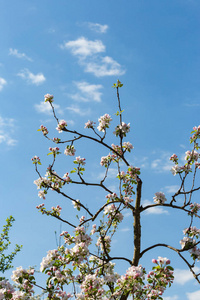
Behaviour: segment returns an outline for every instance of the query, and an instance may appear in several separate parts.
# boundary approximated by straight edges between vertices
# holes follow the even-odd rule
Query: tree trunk
[[[137,266],[139,262],[140,257],[141,243],[141,230],[140,215],[141,199],[142,181],[140,178],[138,178],[137,185],[136,199],[134,215],[134,253],[132,263],[132,265]],[[129,296],[130,293],[126,294],[122,294],[122,297],[121,295],[120,300],[127,300]],[[134,300],[134,295],[133,298]]]
[[[141,202],[141,198],[142,180],[139,178],[138,177],[137,188],[136,201],[135,205],[134,218],[134,253],[133,260],[132,262],[134,266],[137,266],[139,262],[140,257],[141,243],[141,229],[140,216],[141,210],[140,212]]]

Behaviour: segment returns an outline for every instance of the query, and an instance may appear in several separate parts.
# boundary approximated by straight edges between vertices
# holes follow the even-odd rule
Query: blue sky
[[[134,151],[127,157],[134,166],[141,167],[141,177],[143,181],[143,202],[152,202],[155,191],[164,191],[168,200],[179,184],[178,179],[171,174],[169,158],[173,152],[181,156],[190,149],[189,138],[192,128],[199,125],[200,102],[199,77],[200,57],[199,19],[200,5],[199,0],[147,1],[128,1],[61,0],[56,2],[51,0],[36,1],[0,1],[0,36],[1,40],[0,55],[0,133],[1,179],[0,202],[1,206],[0,225],[4,225],[6,217],[12,214],[16,220],[11,235],[12,242],[24,245],[23,249],[14,262],[16,266],[39,265],[47,250],[56,248],[54,231],[60,232],[60,224],[54,220],[40,215],[35,208],[40,202],[33,182],[37,177],[30,159],[35,155],[40,156],[42,162],[41,173],[45,174],[45,169],[51,161],[46,155],[51,144],[37,130],[41,124],[46,125],[54,137],[56,124],[49,109],[43,102],[44,93],[54,94],[58,117],[67,121],[70,127],[82,131],[85,123],[90,119],[97,121],[99,116],[108,113],[113,116],[113,128],[118,123],[114,114],[117,109],[117,100],[112,85],[119,78],[124,84],[120,95],[124,111],[124,121],[131,124],[131,131],[127,139],[134,145]],[[152,212],[143,216],[144,245],[162,239],[177,246],[182,236],[182,230],[189,225],[183,214],[174,215],[172,211],[161,210]],[[148,268],[151,258],[164,255],[170,258],[175,267],[177,276],[173,287],[166,292],[164,300],[199,300],[200,289],[186,271],[186,267],[169,251],[158,249],[145,257],[142,263]],[[79,155],[88,157],[87,177],[96,179],[102,171],[98,158],[108,153],[90,143],[82,143]],[[120,232],[116,237],[116,244],[121,239],[127,247],[119,248],[121,252],[131,256],[132,250],[129,240],[131,234],[130,227],[132,221],[127,214]],[[85,202],[94,207],[98,202],[103,203],[104,195],[90,190],[81,191],[71,190],[72,194],[78,197],[84,195]],[[47,207],[59,204],[64,206],[67,214],[73,213],[73,207],[54,194],[49,194],[46,203]],[[57,171],[66,172],[67,162],[63,154],[56,163]],[[114,167],[110,172],[108,184],[114,188]],[[123,272],[129,266],[121,266]],[[113,136],[111,144],[117,140]]]

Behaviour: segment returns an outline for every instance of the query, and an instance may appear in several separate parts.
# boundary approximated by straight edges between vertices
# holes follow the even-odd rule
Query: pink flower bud
[[[156,259],[152,259],[152,263],[153,263],[157,264],[157,260]]]

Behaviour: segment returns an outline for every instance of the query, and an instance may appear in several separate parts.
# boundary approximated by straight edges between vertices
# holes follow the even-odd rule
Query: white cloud
[[[32,59],[25,54],[26,53],[21,53],[16,49],[14,49],[10,48],[9,51],[9,55],[10,55],[14,56],[18,58],[22,58],[32,62]]]
[[[72,54],[85,57],[102,52],[105,52],[105,47],[102,42],[101,40],[90,41],[84,37],[81,37],[76,40],[67,42],[66,42],[62,45],[61,46],[62,49],[67,49],[71,50]]]
[[[186,149],[186,146],[182,144],[179,145],[179,146],[184,149]]]
[[[185,103],[184,106],[191,107],[199,107],[200,105],[200,103]]]
[[[35,74],[31,73],[28,69],[24,69],[20,71],[17,75],[23,79],[28,80],[26,81],[32,84],[37,85],[43,84],[46,79],[45,76],[41,73]]]
[[[132,213],[128,211],[129,212],[127,212],[123,214],[125,218],[132,216]]]
[[[177,300],[180,298],[176,295],[174,296],[163,297],[163,300]]]
[[[84,81],[85,82],[75,82],[75,84],[78,90],[78,92],[72,95],[69,96],[76,101],[81,102],[101,102],[101,98],[102,94],[99,90],[103,88],[103,86],[99,84],[98,85],[92,84],[90,84]]]
[[[109,168],[108,171],[107,175],[107,179],[112,179],[117,177],[118,173],[118,172],[117,168]],[[101,180],[105,177],[106,171],[102,172],[100,172],[97,176],[97,178]]]
[[[102,25],[98,23],[93,23],[89,22],[87,23],[89,28],[94,31],[100,33],[106,33],[109,27],[109,26],[105,24],[106,25]]]
[[[49,28],[48,31],[49,34],[54,34],[56,32],[55,28]]]
[[[34,106],[37,112],[42,113],[49,115],[52,115],[52,109],[49,103],[47,102],[42,101],[38,104],[35,104]],[[62,111],[59,105],[55,104],[54,103],[54,107],[56,111],[57,112],[61,114],[62,114]]]
[[[168,211],[163,208],[164,207],[158,206],[156,206],[145,210],[146,214],[168,214]],[[152,200],[152,202],[148,200],[144,200],[142,203],[143,207],[150,205],[155,204]]]
[[[174,278],[174,283],[178,284],[183,285],[188,282],[194,280],[194,279],[193,275],[191,271],[187,269],[188,270],[180,269],[176,269],[174,270],[174,274],[175,280]],[[199,272],[200,270],[200,268],[195,267],[193,270],[196,272]]]
[[[0,116],[0,144],[3,143],[7,144],[8,146],[12,146],[16,145],[17,141],[18,140],[13,139],[12,136],[14,134],[15,124],[15,120],[11,118],[4,118]]]
[[[152,161],[151,166],[151,168],[155,170],[155,171],[159,173],[168,172],[170,171],[173,165],[173,164],[169,159],[171,155],[167,152],[165,152],[163,151],[160,155],[160,157]]]
[[[190,300],[199,300],[200,298],[200,290],[190,293],[185,294],[187,295],[187,299]]]
[[[108,173],[108,177],[111,178],[116,178],[118,174],[118,169],[116,168],[109,168]]]
[[[0,77],[0,92],[3,88],[7,83],[7,82],[4,78]]]
[[[95,60],[86,62],[82,62],[82,64],[85,68],[85,72],[92,73],[97,77],[110,76],[114,76],[126,74],[124,69],[122,69],[121,65],[110,57],[108,56],[105,57],[102,57]]]
[[[180,187],[181,186],[176,185],[173,185],[169,186],[165,186],[164,189],[165,189],[167,193],[173,194],[177,192]]]
[[[122,232],[127,232],[133,229],[129,227],[126,227],[119,230]]]
[[[125,71],[118,62],[117,62],[111,57],[107,56],[103,57],[98,54],[105,52],[106,47],[101,40],[97,40],[93,41],[89,40],[84,37],[81,37],[76,40],[72,41],[66,42],[62,45],[61,44],[61,49],[66,49],[70,50],[72,54],[78,57],[78,63],[83,67],[85,72],[89,73],[93,73],[96,77],[111,76],[115,76],[124,75]]]
[[[72,112],[81,116],[89,115],[91,112],[91,110],[89,109],[83,109],[76,105],[72,105],[66,108],[66,109],[71,111]]]

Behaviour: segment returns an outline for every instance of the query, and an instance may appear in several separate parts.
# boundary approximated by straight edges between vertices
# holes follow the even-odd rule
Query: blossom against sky
[[[60,232],[60,224],[40,215],[35,208],[39,201],[33,181],[37,178],[30,158],[36,155],[41,156],[43,171],[48,164],[47,152],[50,145],[37,130],[42,123],[54,132],[56,126],[49,107],[43,100],[45,93],[54,94],[57,114],[60,119],[65,119],[70,127],[84,130],[84,125],[89,119],[97,122],[98,118],[106,113],[110,114],[114,121],[117,105],[115,92],[111,87],[118,78],[125,84],[120,92],[125,122],[130,123],[131,129],[127,137],[134,147],[128,159],[134,165],[141,168],[141,177],[143,181],[143,203],[152,203],[155,192],[164,192],[168,200],[180,182],[170,172],[171,164],[169,158],[174,152],[184,156],[186,151],[190,150],[189,137],[192,127],[200,125],[199,112],[199,49],[200,45],[199,24],[200,3],[196,0],[152,1],[103,1],[80,0],[70,1],[62,0],[56,2],[52,0],[36,1],[21,0],[17,1],[10,1],[0,1],[0,35],[1,39],[0,60],[0,140],[2,185],[0,194],[1,208],[0,225],[11,214],[16,218],[12,232],[12,240],[25,246],[16,259],[15,266],[39,265],[47,250],[56,248],[54,231]],[[189,277],[185,276],[186,266],[181,264],[174,258],[175,267],[184,285],[178,280],[165,296],[167,300],[181,299],[194,300],[198,297],[200,288]],[[156,208],[145,214],[143,228],[152,231],[152,240],[158,223],[164,227],[167,239],[171,239],[170,232],[174,225],[167,223],[172,212]],[[97,164],[91,162],[89,176],[98,178],[102,171],[100,160]],[[94,152],[100,156],[100,150],[84,144],[82,151],[93,158]],[[176,223],[178,236],[177,244],[182,238],[182,228],[187,225],[179,214],[180,221]],[[122,231],[124,236],[129,237],[129,217],[127,216]],[[113,190],[118,187],[113,186],[114,170],[111,169],[107,179]],[[103,201],[97,194],[96,201]],[[52,196],[48,202],[56,202]],[[62,168],[62,163],[58,163],[58,167]]]

